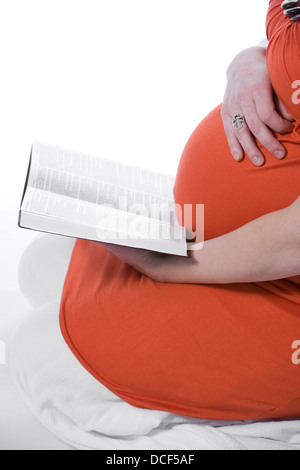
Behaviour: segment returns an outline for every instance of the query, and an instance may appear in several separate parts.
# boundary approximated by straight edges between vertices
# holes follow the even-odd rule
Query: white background
[[[7,340],[17,321],[30,311],[30,306],[23,299],[18,286],[18,262],[25,248],[37,235],[17,227],[18,212],[26,175],[32,141],[36,139],[74,149],[168,173],[175,175],[182,151],[191,133],[205,115],[222,101],[226,84],[226,70],[233,57],[241,50],[259,42],[265,37],[265,17],[269,0],[238,1],[234,0],[217,0],[210,2],[199,0],[0,0],[0,340]],[[60,448],[60,444],[38,423],[19,397],[11,382],[8,365],[0,365],[0,449],[17,449]]]
[[[0,0],[0,81],[0,162],[0,291],[14,291],[18,289],[17,268],[20,256],[26,246],[37,235],[17,228],[18,211],[26,174],[31,144],[35,139],[155,169],[175,175],[180,156],[188,138],[198,123],[208,112],[222,101],[226,83],[226,69],[235,54],[244,48],[257,44],[265,36],[265,16],[269,0],[238,1],[234,0],[216,0],[212,2],[196,0]]]

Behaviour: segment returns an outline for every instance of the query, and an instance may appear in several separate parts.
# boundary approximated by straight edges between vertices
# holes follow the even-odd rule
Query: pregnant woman
[[[202,250],[190,251],[188,259],[148,251],[78,240],[74,250],[62,297],[60,316],[61,330],[68,345],[80,362],[94,377],[122,399],[137,407],[157,409],[202,419],[235,420],[300,417],[300,366],[293,362],[293,346],[300,337],[300,108],[297,98],[297,82],[300,78],[300,23],[292,6],[297,2],[285,2],[282,9],[280,0],[271,0],[267,20],[267,64],[271,83],[276,94],[277,110],[265,116],[261,104],[266,98],[257,101],[257,114],[242,99],[233,110],[234,99],[228,97],[223,107],[219,106],[204,119],[191,136],[182,155],[174,189],[175,202],[181,206],[205,204],[205,242]],[[186,223],[187,232],[195,231],[194,221]],[[247,152],[242,160],[242,149]],[[230,155],[235,153],[236,162]]]

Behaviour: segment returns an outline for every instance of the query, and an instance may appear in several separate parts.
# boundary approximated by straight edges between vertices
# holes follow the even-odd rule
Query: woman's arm
[[[230,233],[205,242],[203,249],[190,251],[187,258],[159,253],[151,251],[104,243],[100,243],[109,251],[120,259],[157,282],[170,283],[205,284],[221,284],[255,282],[267,281],[300,275],[300,196],[290,207],[265,215]]]
[[[153,266],[149,274],[154,279],[161,282],[182,283],[194,283],[198,284],[205,283],[221,284],[255,282],[267,281],[300,275],[300,197],[292,205],[285,209],[271,213],[259,218],[236,230],[223,236],[205,242],[202,250],[191,251],[191,258],[183,259],[176,257],[166,257],[164,261]]]

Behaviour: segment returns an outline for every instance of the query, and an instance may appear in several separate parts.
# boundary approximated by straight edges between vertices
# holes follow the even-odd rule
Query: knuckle
[[[235,138],[233,132],[229,130],[225,130],[225,134],[227,138],[227,140],[229,144],[229,145],[233,145],[235,142]]]
[[[237,99],[238,103],[243,106],[243,105],[247,105],[249,102],[249,95],[243,90],[239,90],[237,93]]]
[[[249,127],[251,131],[254,135],[259,135],[262,129],[261,124],[257,119],[249,118],[247,121]]]
[[[221,116],[223,120],[227,119],[227,118],[229,119],[230,118],[230,114],[228,110],[228,107],[225,105],[223,105],[221,109]]]
[[[232,125],[226,120],[225,120],[223,124],[224,131],[227,137],[232,139],[234,136],[234,130]]]
[[[228,139],[231,138],[232,134],[230,130],[225,128],[224,127],[225,133],[225,134]]]
[[[238,129],[236,130],[235,133],[238,137],[240,140],[246,138],[244,137],[248,136],[248,132],[246,128],[247,127],[242,127],[244,128]]]
[[[258,96],[259,95],[263,92],[264,93],[266,85],[265,81],[261,80],[257,80],[256,82],[252,84],[252,93],[254,96]]]
[[[265,147],[270,150],[274,150],[279,147],[278,146],[277,142],[274,138],[267,136],[263,139],[263,143],[264,147]]]
[[[268,123],[271,119],[275,110],[274,108],[267,107],[265,108],[264,108],[260,111],[259,116],[263,123]]]
[[[250,148],[252,149],[248,149],[247,152],[248,157],[253,161],[254,157],[258,156],[257,155],[257,150],[254,148]]]
[[[274,153],[276,151],[280,150],[280,146],[279,148],[278,143],[276,140],[269,140],[271,141],[267,141],[264,146],[270,153]],[[284,150],[283,151],[284,153]]]

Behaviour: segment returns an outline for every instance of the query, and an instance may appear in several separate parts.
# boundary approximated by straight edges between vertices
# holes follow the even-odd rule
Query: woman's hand
[[[136,248],[101,242],[96,242],[104,247],[111,253],[143,274],[155,281],[160,282],[184,283],[189,282],[190,276],[193,276],[196,263],[194,252],[190,250],[187,257],[172,255]]]
[[[257,138],[266,149],[278,159],[284,158],[286,152],[284,148],[273,135],[272,130],[281,133],[291,132],[293,128],[292,119],[278,99],[274,99],[274,94],[268,73],[266,61],[266,48],[257,46],[246,50],[237,55],[229,67],[227,73],[228,83],[221,113],[228,141],[233,157],[238,161],[242,161],[245,151],[255,166],[261,166],[265,160],[263,155],[256,145],[255,138]],[[233,127],[233,117],[236,113],[246,118],[246,125],[236,131]]]
[[[137,248],[129,247],[115,244],[100,242],[96,242],[104,247],[111,253],[140,272],[153,279],[154,280],[159,280],[160,271],[162,267],[169,255],[148,250]]]

